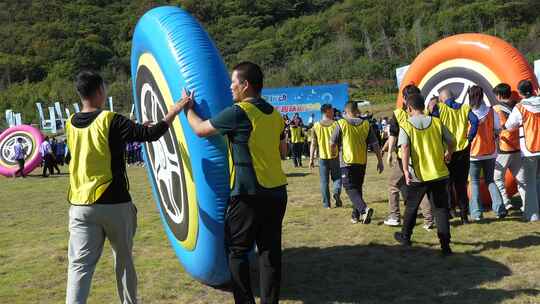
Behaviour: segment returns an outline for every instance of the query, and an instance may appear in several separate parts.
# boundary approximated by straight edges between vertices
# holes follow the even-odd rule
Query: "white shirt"
[[[46,154],[51,153],[52,153],[52,151],[50,143],[48,141],[44,141],[40,146],[40,152],[42,157],[45,157]]]
[[[540,156],[540,153],[533,153],[528,150],[526,146],[523,127],[522,125],[523,121],[523,117],[517,107],[514,107],[505,124],[505,127],[510,130],[514,129],[519,128],[520,143],[521,155],[525,157]],[[528,111],[535,113],[540,112],[540,97],[533,97],[522,100],[523,107]]]

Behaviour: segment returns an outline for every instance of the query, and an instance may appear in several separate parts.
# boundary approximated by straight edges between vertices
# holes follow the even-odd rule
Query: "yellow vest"
[[[343,162],[347,164],[367,164],[367,146],[366,141],[369,134],[370,126],[368,121],[364,120],[361,124],[356,126],[351,124],[346,119],[340,119],[338,123],[341,130],[342,140],[342,154]]]
[[[266,114],[259,110],[256,106],[249,102],[240,102],[235,104],[240,107],[246,114],[252,125],[252,130],[249,138],[248,145],[256,177],[258,182],[262,187],[269,188],[273,188],[285,185],[287,183],[286,178],[281,166],[280,145],[280,137],[284,127],[284,122],[280,114],[274,109],[272,113]]]
[[[74,127],[71,123],[72,115],[66,124],[65,132],[67,139],[67,146],[72,157],[69,165],[70,181],[68,193],[68,199],[71,204],[80,205],[89,205],[93,204],[98,200],[108,187],[112,181],[111,160],[111,154],[109,144],[109,133],[110,125],[115,113],[103,110],[87,128],[80,128]]]
[[[395,109],[393,113],[395,115],[398,126],[401,128],[403,124],[407,123],[407,121],[409,117],[406,111],[401,108],[397,108],[399,109]],[[398,158],[402,158],[402,152],[400,146],[399,148],[398,146],[397,151]]]
[[[402,127],[408,136],[410,141],[410,160],[416,177],[425,182],[438,179],[450,175],[444,159],[445,149],[443,142],[442,124],[439,118],[432,117],[430,127],[421,130],[414,127],[408,120]]]
[[[444,103],[439,103],[438,106],[440,115],[440,121],[447,127],[451,134],[455,136],[456,142],[456,152],[464,150],[469,144],[467,136],[468,130],[468,116],[470,109],[469,105],[464,104],[457,110],[451,108]]]
[[[290,128],[291,138],[291,143],[300,143],[304,142],[303,135],[303,133],[301,127],[295,127],[291,126]]]
[[[332,153],[330,145],[330,140],[333,133],[338,123],[334,121],[331,125],[325,126],[318,122],[313,125],[313,130],[317,138],[317,142],[319,153],[320,159],[334,159],[338,157],[337,152]]]

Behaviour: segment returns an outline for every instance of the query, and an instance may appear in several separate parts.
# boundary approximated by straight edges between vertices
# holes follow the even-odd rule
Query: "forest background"
[[[22,113],[24,123],[38,123],[35,101],[48,106],[57,101],[65,105],[79,101],[73,85],[74,75],[83,68],[101,72],[108,84],[109,95],[114,97],[116,111],[128,113],[132,102],[130,70],[131,39],[137,21],[148,9],[163,5],[181,6],[193,14],[203,25],[213,39],[229,67],[240,61],[249,60],[259,63],[265,70],[267,87],[304,85],[344,82],[350,83],[352,98],[368,99],[375,103],[393,102],[396,92],[395,69],[411,62],[426,47],[444,37],[463,32],[480,32],[497,36],[516,46],[531,61],[540,58],[540,17],[537,0],[434,0],[430,1],[410,0],[346,0],[342,1],[320,0],[175,0],[81,0],[73,1],[51,0],[0,1],[0,122],[0,129],[6,127],[3,112],[9,108]]]

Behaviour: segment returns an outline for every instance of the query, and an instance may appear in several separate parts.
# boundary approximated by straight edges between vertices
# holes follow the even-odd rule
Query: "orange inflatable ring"
[[[536,89],[538,84],[535,74],[527,61],[521,53],[510,44],[499,38],[484,34],[472,33],[455,35],[438,41],[420,53],[410,66],[401,83],[400,93],[404,86],[412,83],[418,86],[428,102],[431,97],[438,95],[438,91],[444,88],[449,88],[457,97],[457,102],[468,102],[467,90],[469,86],[478,85],[482,87],[486,96],[485,101],[491,105],[496,105],[496,100],[491,88],[502,82],[509,84],[512,88],[514,98],[519,99],[517,92],[517,85],[520,80],[527,79],[532,81]],[[512,196],[517,192],[516,183],[512,175],[507,172],[505,181],[508,195]],[[486,205],[490,204],[489,194],[485,185],[481,189],[482,202]],[[401,108],[403,102],[402,95],[398,94],[396,105]]]

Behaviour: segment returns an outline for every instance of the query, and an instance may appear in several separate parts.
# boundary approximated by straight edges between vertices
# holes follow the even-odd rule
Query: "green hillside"
[[[70,104],[78,99],[72,85],[72,78],[80,69],[87,68],[101,71],[108,82],[108,88],[120,111],[127,111],[131,102],[130,68],[129,61],[133,29],[139,17],[152,7],[169,4],[183,6],[200,20],[215,40],[226,62],[230,66],[241,60],[250,60],[260,63],[266,71],[268,86],[312,84],[342,81],[351,83],[357,97],[395,93],[394,69],[411,62],[422,49],[443,37],[462,32],[482,32],[498,36],[510,42],[522,51],[530,60],[540,57],[540,16],[537,12],[538,0],[434,0],[430,1],[408,0],[349,0],[341,1],[319,0],[203,0],[171,1],[149,0],[83,0],[71,1],[49,0],[0,1],[0,103],[0,111],[10,108],[24,113],[23,120],[36,122],[34,102],[40,101],[47,105],[55,101]]]

